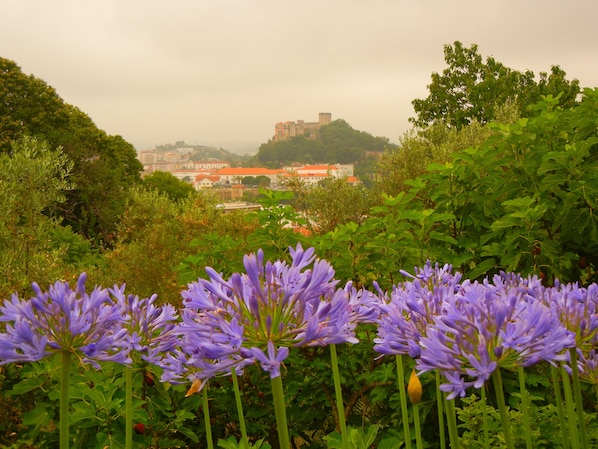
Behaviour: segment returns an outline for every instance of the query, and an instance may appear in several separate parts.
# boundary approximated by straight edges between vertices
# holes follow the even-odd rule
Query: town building
[[[230,168],[231,167],[218,170],[213,174],[220,177],[220,183],[226,185],[231,184],[240,183],[244,177],[253,176],[251,177],[265,176],[270,179],[271,186],[275,186],[279,183],[279,179],[287,173],[284,169],[271,169],[259,167],[244,167]]]

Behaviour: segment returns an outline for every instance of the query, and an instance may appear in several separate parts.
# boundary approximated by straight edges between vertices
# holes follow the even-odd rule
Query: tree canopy
[[[181,200],[186,198],[193,194],[195,190],[191,184],[180,180],[170,173],[162,171],[156,171],[144,177],[143,184],[148,190],[157,190],[159,193],[167,195],[172,200]]]
[[[129,187],[140,182],[141,163],[137,160],[135,148],[120,136],[110,136],[98,128],[88,116],[75,107],[65,103],[52,87],[48,86],[43,80],[24,74],[16,63],[0,57],[0,153],[11,153],[11,144],[23,136],[32,136],[47,142],[51,148],[61,147],[65,155],[73,164],[70,180],[74,187],[66,193],[66,201],[62,203],[58,212],[64,224],[72,226],[73,230],[99,242],[110,242],[114,236],[116,220],[123,211]]]
[[[537,82],[533,72],[529,70],[522,72],[507,67],[492,57],[487,57],[485,61],[478,51],[478,46],[474,43],[468,48],[456,40],[453,45],[444,45],[444,59],[448,66],[441,74],[434,72],[431,77],[432,81],[428,86],[429,94],[427,98],[413,100],[412,104],[416,114],[410,121],[421,128],[440,122],[452,127],[460,128],[474,122],[485,123],[495,120],[497,109],[506,104],[515,104],[520,115],[524,117],[529,115],[528,106],[537,102],[545,95],[558,96],[559,104],[564,107],[570,107],[575,103],[580,92],[578,80],[567,81],[565,72],[559,66],[552,66],[549,73],[541,72]]]
[[[72,187],[69,181],[72,164],[61,150],[52,150],[45,142],[29,137],[24,136],[13,143],[10,154],[0,152],[0,190],[3,196],[0,205],[0,291],[3,295],[13,293],[3,288],[11,287],[15,289],[28,285],[31,278],[50,282],[60,271],[55,270],[57,260],[65,257],[64,251],[53,244],[51,234],[60,227],[52,212],[57,205],[65,201],[65,195]]]

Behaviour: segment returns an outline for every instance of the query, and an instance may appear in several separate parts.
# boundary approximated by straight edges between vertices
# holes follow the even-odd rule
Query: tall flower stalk
[[[403,427],[405,445],[406,449],[411,449],[411,438],[407,400],[403,356],[399,354],[395,356],[395,360],[397,369],[397,379],[401,408],[402,423]]]
[[[333,379],[335,391],[337,410],[340,429],[341,433],[342,449],[349,449],[349,445],[346,422],[344,410],[344,404],[340,379],[340,375],[338,365],[338,360],[336,348],[336,344],[329,345],[331,357],[331,364],[333,372]]]
[[[526,388],[525,379],[525,375],[523,367],[518,367],[517,369],[520,388],[521,402],[521,408],[523,420],[524,429],[526,445],[526,449],[533,449],[531,434],[531,429],[529,411],[529,396]]]
[[[79,277],[74,290],[65,282],[57,282],[50,286],[47,292],[42,291],[38,284],[32,283],[34,296],[26,301],[14,295],[0,307],[0,321],[6,323],[5,331],[0,334],[0,365],[16,362],[32,362],[54,355],[61,355],[60,417],[60,449],[68,449],[70,440],[69,427],[69,394],[70,366],[73,359],[81,363],[88,363],[99,369],[99,361],[112,361],[125,364],[130,364],[129,347],[125,344],[127,331],[122,325],[122,308],[110,298],[108,290],[97,287],[89,294],[84,287],[88,276],[84,273]]]
[[[500,369],[495,369],[491,374],[493,380],[499,413],[501,421],[503,434],[507,449],[514,449],[514,448],[508,415],[508,411],[506,405],[504,397],[504,391]]]
[[[555,399],[560,426],[561,439],[564,449],[569,449],[569,438],[568,431],[566,423],[566,417],[563,405],[563,401],[561,395],[561,390],[559,376],[559,369],[555,366],[551,366],[551,376],[552,380]]]
[[[134,364],[141,362],[159,365],[166,354],[174,350],[178,343],[176,329],[176,324],[178,320],[178,316],[173,306],[169,304],[155,306],[157,295],[141,299],[137,296],[131,294],[125,295],[126,284],[119,286],[115,286],[109,290],[121,308],[123,314],[122,318],[123,324],[127,331],[125,340]],[[133,366],[126,366],[125,374],[125,449],[132,449],[133,443],[133,409],[132,404],[133,382]]]
[[[69,421],[69,391],[70,379],[71,357],[71,353],[65,350],[61,352],[61,375],[59,408],[60,448],[65,449],[69,447],[70,436]]]
[[[210,417],[209,404],[207,392],[207,388],[203,388],[202,395],[202,406],[204,417],[204,425],[206,434],[207,448],[209,449],[213,449],[213,441],[211,425]]]
[[[247,449],[248,447],[248,438],[241,396],[238,379],[235,369],[232,369],[231,374],[236,404],[240,430],[241,432],[241,444],[242,448]]]

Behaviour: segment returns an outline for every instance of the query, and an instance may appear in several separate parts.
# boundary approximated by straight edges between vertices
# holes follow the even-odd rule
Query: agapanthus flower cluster
[[[172,304],[154,305],[158,295],[140,299],[137,295],[125,294],[125,284],[120,286],[115,286],[109,290],[123,311],[123,325],[127,330],[125,337],[128,346],[134,354],[139,354],[140,358],[146,362],[159,365],[167,354],[174,351],[179,342],[177,329],[178,315]]]
[[[374,318],[365,303],[374,300],[376,296],[360,293],[350,285],[345,289],[337,288],[338,281],[334,279],[334,270],[327,261],[316,258],[313,247],[305,250],[299,244],[295,249],[290,248],[291,263],[279,260],[275,262],[265,261],[263,251],[247,255],[243,259],[245,273],[235,273],[227,280],[210,268],[206,268],[209,280],[202,279],[190,284],[182,294],[183,300],[182,323],[179,330],[183,336],[181,346],[184,362],[171,359],[165,375],[171,379],[177,376],[176,370],[184,371],[185,366],[191,367],[195,377],[208,378],[217,374],[226,374],[257,361],[273,378],[280,375],[282,364],[288,355],[291,347],[325,345],[357,341],[354,330],[358,319]]]
[[[559,314],[544,301],[545,289],[536,277],[525,278],[513,273],[503,273],[483,282],[461,281],[461,273],[452,273],[451,265],[439,266],[428,262],[422,269],[416,268],[414,276],[402,273],[412,279],[393,286],[389,297],[384,297],[375,348],[380,354],[407,355],[415,358],[419,373],[437,369],[448,380],[440,388],[449,393],[449,398],[465,395],[468,387],[480,388],[498,368],[511,369],[530,366],[541,361],[553,363],[568,360],[568,348],[575,347],[575,335],[561,323]]]
[[[35,295],[27,300],[21,299],[16,295],[12,295],[11,300],[5,300],[0,310],[0,321],[5,322],[5,331],[0,334],[0,364],[36,361],[53,354],[65,351],[72,353],[83,362],[99,367],[97,361],[112,361],[122,363],[129,363],[129,348],[125,345],[127,329],[122,326],[123,315],[121,307],[111,299],[108,290],[97,287],[90,293],[86,293],[85,284],[87,277],[83,272],[72,291],[68,283],[59,281],[50,286],[48,292],[43,292],[37,283],[31,284]]]
[[[575,335],[577,359],[581,377],[590,383],[598,384],[598,285],[593,283],[586,288],[580,287],[576,284],[561,284],[556,280],[554,287],[545,289],[538,297],[556,314],[563,325]]]
[[[416,267],[414,276],[402,271],[410,280],[393,286],[389,298],[384,298],[384,302],[380,305],[381,314],[378,326],[378,335],[375,341],[375,350],[381,354],[392,355],[408,355],[414,358],[419,357],[421,352],[420,341],[421,337],[426,335],[428,327],[433,324],[434,317],[443,313],[444,302],[458,291],[461,277],[460,273],[452,274],[452,266],[446,265],[440,267],[437,263],[434,268],[429,260],[422,269]]]
[[[429,328],[426,336],[420,339],[421,353],[416,365],[420,372],[439,370],[449,382],[440,387],[450,393],[449,397],[464,396],[468,387],[481,388],[494,371],[500,368],[512,369],[530,366],[542,361],[555,362],[568,360],[567,349],[575,346],[574,334],[564,327],[556,314],[540,301],[536,299],[534,285],[515,275],[502,273],[491,282],[487,280],[483,283],[465,281],[457,293],[444,302],[444,313],[434,317],[434,325]]]

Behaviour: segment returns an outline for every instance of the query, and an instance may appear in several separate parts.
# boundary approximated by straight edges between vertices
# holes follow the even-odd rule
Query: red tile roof
[[[286,172],[281,169],[276,169],[276,170],[258,167],[238,167],[236,168],[223,168],[217,171],[216,170],[216,174],[222,176],[230,175],[235,176],[242,176],[271,175],[282,174]]]

